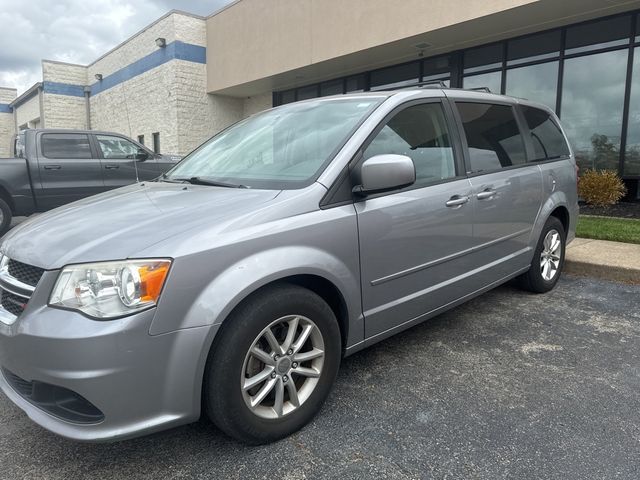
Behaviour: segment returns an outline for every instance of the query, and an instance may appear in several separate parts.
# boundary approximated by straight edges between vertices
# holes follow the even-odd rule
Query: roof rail
[[[479,91],[488,93],[492,93],[490,89],[487,87],[476,87],[472,88],[464,89],[466,90],[475,91]]]
[[[390,91],[407,89],[426,88],[449,88],[443,80],[433,80],[431,81],[418,82],[410,85],[400,86],[388,88],[383,88],[380,90],[385,90]]]

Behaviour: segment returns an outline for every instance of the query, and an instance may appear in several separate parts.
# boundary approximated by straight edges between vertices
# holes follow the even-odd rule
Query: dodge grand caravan
[[[88,198],[30,219],[8,233],[0,244],[0,388],[39,425],[65,437],[87,441],[113,441],[196,421],[204,411],[221,430],[241,441],[257,444],[280,439],[307,424],[327,398],[342,358],[517,277],[523,288],[540,293],[553,289],[561,273],[566,244],[574,237],[577,209],[575,161],[556,116],[548,108],[523,100],[464,90],[426,88],[337,96],[285,105],[245,119],[208,140],[162,177]]]

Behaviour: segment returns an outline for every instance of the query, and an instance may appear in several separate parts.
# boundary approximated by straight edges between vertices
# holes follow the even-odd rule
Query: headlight
[[[156,259],[152,260],[133,260],[76,265],[65,267],[59,275],[50,298],[49,306],[77,310],[89,316],[102,319],[116,318],[149,308],[156,305],[163,287],[171,262],[166,259]]]

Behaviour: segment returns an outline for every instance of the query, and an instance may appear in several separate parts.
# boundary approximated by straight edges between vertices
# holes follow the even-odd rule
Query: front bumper
[[[5,373],[0,373],[0,389],[35,422],[56,434],[79,441],[114,441],[156,431],[197,420],[200,414],[202,377],[208,346],[215,332],[215,326],[186,329],[155,336],[149,335],[149,328],[156,309],[149,310],[121,319],[109,321],[94,321],[78,313],[46,307],[46,299],[37,298],[45,288],[38,288],[24,312],[13,325],[0,324],[0,365]],[[7,371],[25,381],[46,384],[70,390],[87,400],[103,414],[104,418],[96,423],[78,423],[43,410],[8,382]],[[41,283],[48,283],[46,274]]]

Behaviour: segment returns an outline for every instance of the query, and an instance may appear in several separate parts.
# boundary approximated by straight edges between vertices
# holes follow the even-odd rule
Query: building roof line
[[[17,107],[25,101],[31,98],[37,94],[38,90],[42,88],[43,82],[37,82],[28,89],[23,93],[11,102],[8,104],[13,108]]]
[[[235,0],[221,7],[205,17],[207,19],[215,16],[230,8],[238,3],[239,3],[243,0]]]
[[[151,23],[147,25],[140,30],[135,33],[99,57],[92,62],[86,65],[86,67],[92,66],[107,56],[120,48],[132,40],[160,22],[172,15],[175,14],[186,16],[202,20],[206,20],[206,17],[176,9],[172,9]]]
[[[46,62],[51,63],[70,66],[75,66],[79,67],[86,68],[86,66],[78,63],[65,62],[63,61],[48,59],[42,59],[41,62],[42,63]]]

